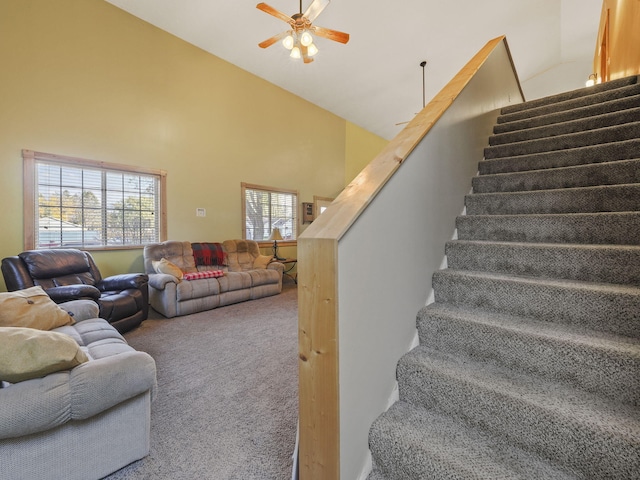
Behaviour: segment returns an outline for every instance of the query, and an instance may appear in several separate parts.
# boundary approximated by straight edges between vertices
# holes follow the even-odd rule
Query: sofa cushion
[[[63,333],[73,338],[76,343],[82,347],[86,347],[86,350],[91,358],[100,358],[100,355],[93,348],[97,346],[107,344],[126,344],[124,337],[112,326],[105,320],[101,318],[94,318],[81,321],[72,326],[65,326],[55,329],[56,332]]]
[[[166,241],[161,243],[149,244],[144,247],[144,264],[146,273],[155,273],[152,262],[165,258],[186,273],[197,271],[190,242],[186,241]]]
[[[30,288],[13,292],[8,292],[0,293],[0,327],[20,327],[33,328],[43,330],[50,330],[60,326],[74,323],[73,317],[69,313],[53,302],[40,286],[36,286]]]
[[[252,281],[251,276],[248,272],[227,272],[224,277],[221,277],[217,279],[220,285],[220,293],[222,293],[239,290],[245,289],[249,289],[252,285]]]
[[[233,240],[225,240],[222,245],[227,253],[228,266],[230,271],[237,272],[247,271],[254,268],[254,259],[261,255],[257,242],[250,240],[244,240],[237,239]]]
[[[13,327],[0,327],[0,379],[12,383],[42,377],[54,372],[71,369],[80,364],[88,361],[88,357],[80,348],[74,339],[62,333],[29,328]]]
[[[225,278],[224,276],[219,278],[206,278],[182,282],[176,285],[176,300],[180,302],[219,294],[221,291],[219,281]]]
[[[266,269],[268,265],[272,260],[273,256],[264,255],[260,255],[254,259],[253,267],[257,269]]]
[[[181,269],[176,265],[171,262],[165,258],[160,259],[162,260],[156,261],[151,261],[156,273],[162,273],[171,275],[175,277],[180,281],[183,277],[183,273]]]

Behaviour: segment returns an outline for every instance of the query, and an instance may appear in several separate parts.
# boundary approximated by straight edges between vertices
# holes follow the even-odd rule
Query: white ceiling
[[[427,102],[489,39],[505,34],[527,99],[583,86],[590,71],[594,52],[602,0],[401,0],[394,2],[363,0],[334,0],[320,15],[313,24],[349,33],[352,39],[345,45],[321,38],[316,40],[319,51],[311,65],[290,59],[286,50],[278,43],[266,49],[258,48],[258,43],[288,28],[287,24],[254,8],[260,0],[105,0],[110,3],[231,63],[295,94],[386,139],[392,139],[402,127],[395,124],[411,119],[422,107],[422,60],[428,60],[425,70]],[[289,15],[299,11],[299,0],[266,0],[269,5]],[[312,0],[303,0],[304,11]]]

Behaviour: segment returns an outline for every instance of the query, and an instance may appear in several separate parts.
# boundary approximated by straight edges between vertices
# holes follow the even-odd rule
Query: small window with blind
[[[77,248],[94,249],[138,248],[150,243],[162,241],[166,236],[165,198],[166,172],[125,166],[96,161],[23,150],[25,169],[25,249]]]
[[[241,185],[243,204],[243,219],[244,225],[243,238],[261,242],[268,241],[274,230],[278,229],[283,241],[296,241],[298,229],[298,191],[293,191],[243,183]]]

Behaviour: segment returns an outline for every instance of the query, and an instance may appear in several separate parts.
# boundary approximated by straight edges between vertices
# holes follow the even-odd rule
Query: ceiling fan
[[[302,58],[305,64],[313,61],[313,56],[319,51],[313,42],[313,35],[345,44],[349,41],[349,34],[311,24],[332,0],[314,0],[306,11],[302,14],[302,0],[300,0],[300,12],[289,16],[264,3],[257,4],[256,8],[288,23],[291,28],[258,44],[262,48],[266,48],[281,40],[285,48],[291,51],[290,56],[294,58]]]
[[[423,110],[426,105],[425,93],[425,67],[428,61],[424,60],[419,64],[422,69],[422,106]],[[411,121],[403,121],[405,122],[401,122],[394,124],[397,126],[408,124]],[[413,114],[418,116],[418,113]]]

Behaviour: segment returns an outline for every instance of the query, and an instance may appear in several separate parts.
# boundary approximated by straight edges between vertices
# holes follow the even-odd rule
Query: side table
[[[284,264],[285,268],[283,274],[287,276],[293,280],[297,285],[297,272],[294,274],[290,273],[297,265],[297,258],[287,258],[285,259],[277,259],[271,260]]]

